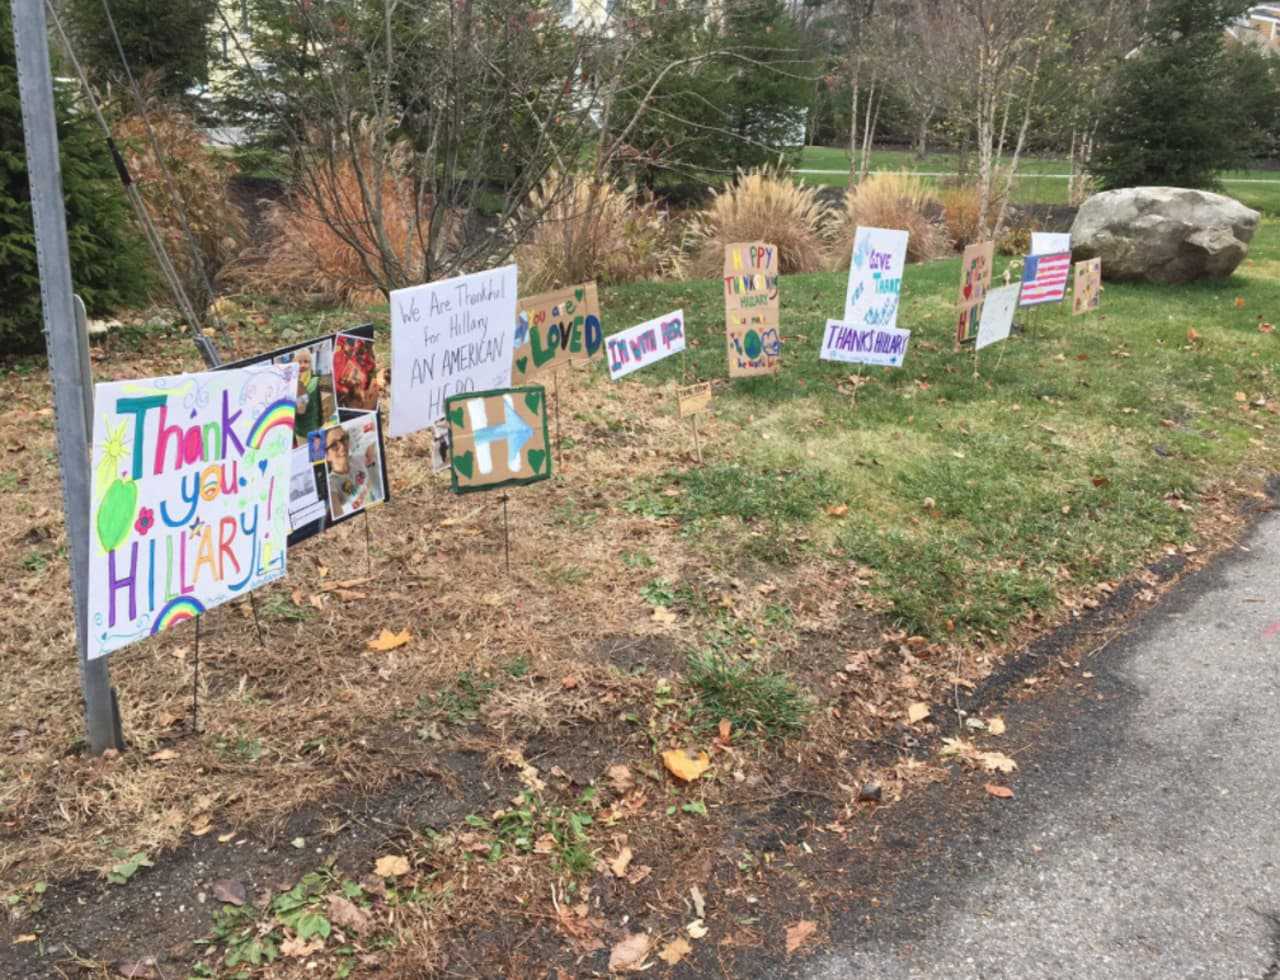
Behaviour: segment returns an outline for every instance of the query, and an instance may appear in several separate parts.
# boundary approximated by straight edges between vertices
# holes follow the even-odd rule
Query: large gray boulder
[[[1179,283],[1202,279],[1227,279],[1248,254],[1248,246],[1259,224],[1260,215],[1229,197],[1205,191],[1164,187],[1135,187],[1099,193],[1089,198],[1079,210],[1072,228],[1073,258],[1079,260],[1101,257],[1105,280],[1144,280],[1162,283]]]

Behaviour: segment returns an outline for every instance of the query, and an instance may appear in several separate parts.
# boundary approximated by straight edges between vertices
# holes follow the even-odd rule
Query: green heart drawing
[[[525,394],[525,402],[530,411],[536,415],[539,413],[539,405],[541,397],[541,392],[537,391],[532,391]]]
[[[530,466],[534,474],[540,473],[546,458],[547,454],[545,450],[529,450],[527,454]]]
[[[460,406],[459,408],[450,410],[448,414],[450,422],[456,427],[460,429],[464,426],[464,414],[463,410]]]
[[[585,289],[576,289],[574,294],[576,300],[580,302],[584,301],[585,295]]]
[[[526,373],[528,362],[528,356],[519,358],[515,361],[515,365],[520,374],[522,375]]]
[[[454,455],[453,460],[453,465],[454,469],[468,480],[472,478],[474,470],[474,457],[472,451],[468,451],[464,453]]]

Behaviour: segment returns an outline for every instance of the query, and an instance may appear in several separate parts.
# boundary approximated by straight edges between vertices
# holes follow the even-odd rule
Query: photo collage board
[[[378,406],[380,390],[372,324],[368,324],[307,340],[225,366],[228,370],[266,363],[297,366],[296,405],[293,447],[291,451],[288,543],[291,547],[390,499],[382,426]]]

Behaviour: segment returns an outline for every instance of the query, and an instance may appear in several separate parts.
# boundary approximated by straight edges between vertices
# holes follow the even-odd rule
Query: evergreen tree
[[[63,192],[74,286],[94,315],[145,298],[146,274],[145,251],[134,231],[129,210],[101,136],[94,129],[91,117],[74,112],[60,91],[57,100]],[[39,278],[16,69],[10,5],[0,1],[0,354],[37,352],[43,346]]]
[[[1115,90],[1099,121],[1098,148],[1090,166],[1107,188],[1154,184],[1190,187],[1215,187],[1219,171],[1241,163],[1253,139],[1248,130],[1249,109],[1232,88],[1232,61],[1224,44],[1225,28],[1250,6],[1247,0],[1154,0],[1141,45],[1119,68]]]
[[[215,0],[108,0],[111,18],[134,77],[155,76],[155,94],[164,97],[180,97],[190,89],[207,81],[210,52],[209,26],[216,14]],[[77,55],[100,80],[120,81],[126,75],[111,30],[103,0],[65,0]]]

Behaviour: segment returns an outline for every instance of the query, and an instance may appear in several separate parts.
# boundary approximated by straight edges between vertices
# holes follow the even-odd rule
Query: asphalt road
[[[1088,697],[1049,699],[1010,722],[1009,745],[1021,762],[1014,801],[992,803],[975,825],[939,837],[937,858],[905,870],[897,893],[878,916],[853,914],[833,923],[826,951],[778,974],[815,980],[858,978],[1212,978],[1216,980],[1280,980],[1280,515],[1264,516],[1240,549],[1188,580],[1122,638],[1080,668]]]

